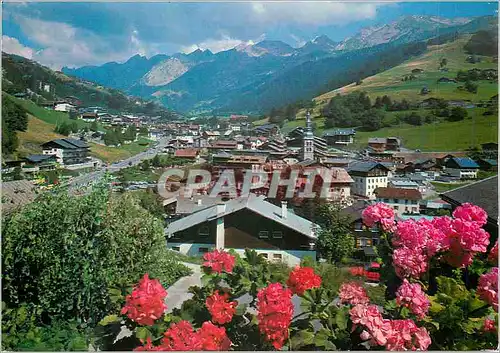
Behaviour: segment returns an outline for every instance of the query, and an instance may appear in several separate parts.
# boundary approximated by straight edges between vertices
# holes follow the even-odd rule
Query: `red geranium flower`
[[[215,293],[206,299],[206,305],[208,310],[212,316],[212,320],[214,323],[222,325],[231,321],[233,316],[236,312],[237,301],[228,302],[229,296],[227,293],[220,295],[218,289]]]
[[[294,308],[291,300],[292,294],[291,290],[283,288],[280,283],[273,283],[264,288],[259,291],[257,296],[258,324],[260,332],[265,336],[266,340],[270,342],[276,349],[280,349],[289,336],[288,329],[292,319]]]
[[[228,351],[232,343],[226,334],[226,330],[224,327],[220,327],[216,326],[210,322],[204,322],[202,326],[198,331],[201,339],[202,345],[202,350],[213,351]]]
[[[321,277],[315,274],[313,268],[307,267],[302,267],[298,266],[291,272],[287,282],[287,286],[291,289],[294,294],[303,295],[306,290],[314,288],[317,288],[321,286]]]
[[[153,325],[154,321],[162,316],[167,307],[164,302],[167,293],[158,280],[150,280],[148,274],[145,274],[131,294],[126,297],[126,305],[121,309],[121,314],[126,314],[130,319],[139,324],[148,326]]]
[[[213,271],[219,273],[226,272],[231,273],[234,266],[235,260],[234,256],[222,250],[215,249],[217,250],[204,254],[203,258],[205,261],[203,264],[204,267],[209,267]]]
[[[164,333],[164,337],[162,341],[161,350],[166,351],[190,351],[201,350],[202,344],[201,336],[196,332],[194,330],[191,324],[187,321],[181,321],[176,324],[172,324],[168,330]]]

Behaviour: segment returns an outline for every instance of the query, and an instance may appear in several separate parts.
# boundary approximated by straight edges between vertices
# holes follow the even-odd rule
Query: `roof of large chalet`
[[[258,164],[262,164],[266,163],[267,160],[267,156],[255,155],[233,155],[229,161],[227,162],[230,163],[239,164],[239,163],[243,164],[250,163]]]
[[[259,215],[300,233],[312,239],[317,239],[314,230],[317,226],[308,220],[288,211],[286,219],[281,216],[281,208],[266,201],[264,196],[260,196],[250,193],[248,197],[242,197],[231,200],[225,203],[225,211],[221,214],[217,214],[217,205],[201,210],[181,219],[175,221],[169,224],[165,231],[166,235],[171,235],[207,221],[211,221],[219,218],[242,210],[247,209]]]
[[[447,156],[462,157],[466,156],[466,152],[395,152],[393,156],[396,158],[403,158],[405,163],[414,162],[418,160],[435,159],[441,159]]]
[[[323,137],[330,136],[337,136],[342,135],[346,136],[351,135],[355,135],[356,133],[355,129],[334,129],[336,130],[331,130],[323,133]]]
[[[376,144],[383,143],[385,144],[387,141],[387,139],[385,138],[380,138],[377,137],[373,138],[369,138],[368,142],[369,144],[372,143]]]
[[[368,172],[378,167],[380,167],[388,170],[387,166],[383,164],[378,162],[366,161],[356,161],[349,164],[347,170],[349,172]]]
[[[175,151],[175,157],[189,157],[193,158],[197,156],[199,152],[199,150],[195,148],[187,148],[183,149],[179,149]]]
[[[479,166],[475,161],[470,158],[458,158],[456,157],[451,159],[451,161],[452,161],[461,168],[479,168]]]
[[[37,163],[42,162],[46,160],[50,160],[50,159],[54,160],[56,159],[55,155],[51,154],[35,154],[31,155],[26,156],[26,160],[33,163]]]
[[[193,195],[191,198],[178,197],[176,201],[176,214],[190,214],[213,206],[222,201],[222,197],[218,196],[219,197],[210,197],[210,195]]]
[[[208,147],[215,148],[236,148],[237,146],[237,142],[233,140],[217,140],[210,146]]]
[[[379,198],[398,199],[417,200],[421,200],[422,198],[420,191],[413,189],[397,188],[381,187],[374,190],[374,194]]]
[[[34,184],[30,181],[26,180],[18,180],[14,181],[2,182],[2,211],[6,214],[10,213],[16,209],[25,205],[32,202],[36,197],[36,188]]]
[[[277,127],[277,126],[278,125],[270,123],[272,124],[266,124],[258,126],[255,128],[254,129],[255,132],[268,132]]]
[[[44,146],[51,144],[56,144],[65,149],[66,149],[89,148],[88,144],[84,141],[71,138],[64,138],[60,139],[57,139],[49,141],[41,145]]]
[[[440,196],[443,200],[457,206],[464,203],[471,203],[484,209],[493,223],[496,224],[498,217],[498,176],[494,176],[489,178],[442,193]]]

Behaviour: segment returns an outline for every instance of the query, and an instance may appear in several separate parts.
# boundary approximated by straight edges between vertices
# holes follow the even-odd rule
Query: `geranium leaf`
[[[145,327],[138,327],[136,331],[136,337],[143,342],[144,342],[148,339],[147,338],[152,336],[151,332]]]
[[[110,324],[119,322],[120,320],[121,319],[117,316],[119,315],[109,315],[105,317],[99,322],[100,327],[101,326],[106,326]]]

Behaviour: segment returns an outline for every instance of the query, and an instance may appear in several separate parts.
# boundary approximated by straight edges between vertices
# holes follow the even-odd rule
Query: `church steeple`
[[[303,160],[314,160],[314,137],[312,129],[312,124],[309,110],[306,115],[306,127],[304,131],[303,138],[303,149],[302,154]]]

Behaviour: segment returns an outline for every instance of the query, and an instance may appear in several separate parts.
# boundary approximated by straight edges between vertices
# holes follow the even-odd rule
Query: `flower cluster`
[[[158,280],[150,280],[148,274],[145,274],[131,294],[126,297],[126,304],[122,309],[121,314],[126,314],[133,321],[141,325],[153,325],[154,321],[161,317],[166,309],[167,308],[164,302],[167,293]]]
[[[257,295],[258,325],[260,332],[265,336],[266,340],[272,344],[276,349],[280,349],[288,338],[289,334],[288,329],[292,319],[294,307],[291,300],[292,296],[291,290],[283,287],[280,283],[272,283],[259,291]]]
[[[428,259],[422,252],[417,249],[402,247],[394,250],[392,257],[394,267],[397,275],[402,278],[409,277],[417,278],[427,271],[428,265]]]
[[[339,290],[339,296],[341,303],[346,303],[354,305],[359,304],[365,304],[369,303],[369,298],[365,290],[362,286],[357,283],[353,282],[350,282],[342,284]]]
[[[359,266],[355,267],[351,267],[349,270],[350,274],[355,277],[358,276],[364,276],[365,272],[364,268],[362,266]]]
[[[464,267],[470,265],[476,253],[481,252],[486,252],[489,241],[489,234],[481,227],[486,221],[486,212],[477,206],[464,203],[464,206],[458,207],[453,214],[457,218],[445,217],[436,217],[431,221],[423,219],[416,221],[411,219],[397,224],[392,243],[396,248],[393,254],[393,262],[397,275],[402,278],[411,277],[417,278],[427,271],[429,260],[438,253],[444,253],[443,260],[455,267]]]
[[[488,303],[493,307],[496,312],[498,312],[498,267],[494,267],[487,273],[480,276],[478,285],[477,292],[480,298]]]
[[[487,213],[481,208],[475,205],[468,203],[464,203],[464,204],[456,208],[453,213],[453,217],[455,218],[477,223],[480,227],[486,224],[487,220]]]
[[[212,316],[212,321],[217,324],[223,325],[227,323],[231,322],[232,318],[236,311],[237,302],[233,301],[229,302],[229,294],[225,293],[221,295],[217,289],[213,295],[209,296],[206,300],[206,306],[208,310]]]
[[[321,277],[315,274],[314,269],[309,267],[303,267],[297,266],[290,274],[287,281],[287,285],[291,290],[295,294],[299,295],[303,295],[305,291],[314,288],[319,288],[321,285]]]
[[[170,327],[164,334],[161,344],[160,349],[166,351],[188,351],[201,350],[202,343],[200,335],[195,332],[191,324],[187,321],[179,321],[181,322],[172,324]]]
[[[213,271],[218,273],[222,273],[224,271],[228,273],[231,273],[235,263],[235,257],[225,251],[217,249],[209,253],[205,253],[203,257],[204,261],[203,266],[209,268]]]
[[[404,279],[402,285],[398,289],[396,293],[396,301],[398,305],[402,305],[408,307],[412,313],[414,313],[418,318],[422,319],[427,313],[430,306],[430,302],[426,295],[422,290],[421,286],[417,283],[412,284],[407,281],[407,279]]]
[[[200,335],[202,343],[202,350],[211,351],[228,351],[231,345],[231,341],[227,336],[225,328],[216,326],[210,322],[204,322],[202,326],[198,331],[199,336]]]
[[[377,223],[381,224],[383,230],[387,232],[392,232],[394,229],[394,212],[392,208],[387,205],[383,203],[377,203],[369,206],[363,211],[362,215],[363,221],[367,226],[372,227]]]
[[[496,321],[489,318],[485,318],[483,325],[483,328],[482,328],[484,332],[496,332],[495,322]]]
[[[147,339],[146,344],[135,349],[135,351],[198,351],[202,350],[207,351],[228,351],[231,345],[231,342],[226,333],[225,328],[216,326],[210,322],[204,322],[199,330],[195,331],[191,324],[187,321],[182,321],[171,325],[169,329],[164,333],[164,336],[159,346],[154,346],[150,338]]]
[[[498,248],[498,241],[497,241],[492,248],[489,253],[488,258],[488,262],[489,262],[494,265],[497,264],[498,264],[498,255],[499,257]]]
[[[394,320],[384,319],[378,309],[375,305],[358,304],[350,310],[350,316],[353,324],[362,326],[363,330],[361,334],[361,338],[368,341],[370,345],[374,345],[384,346],[388,350],[396,351],[411,350],[426,350],[431,343],[431,339],[426,329],[417,327],[415,323],[411,319],[401,320]]]

